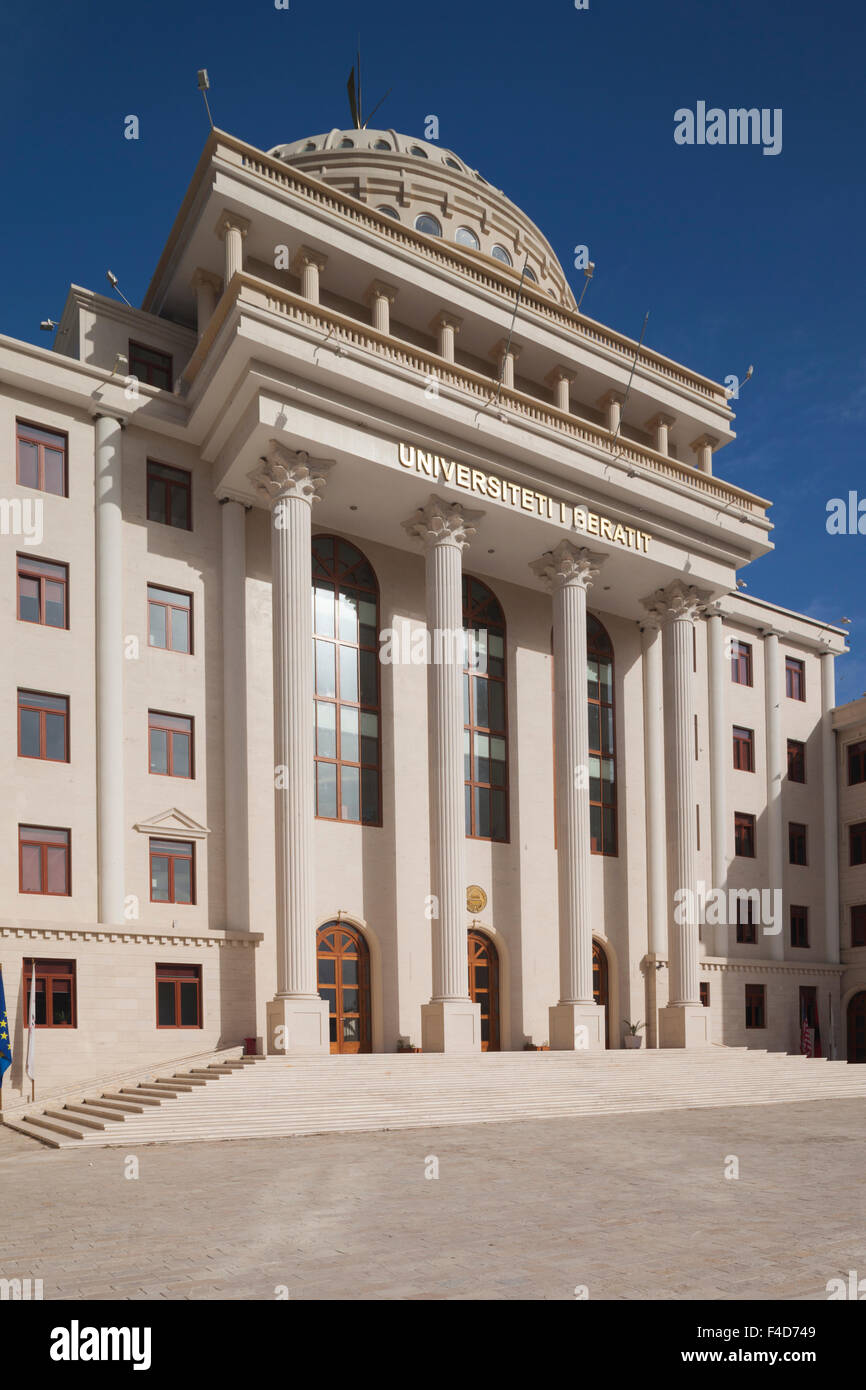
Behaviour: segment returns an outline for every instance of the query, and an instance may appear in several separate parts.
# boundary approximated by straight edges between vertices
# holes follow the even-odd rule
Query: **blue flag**
[[[11,1044],[5,998],[2,971],[0,969],[0,1086],[2,1086],[2,1079],[5,1072],[11,1065],[12,1057]]]

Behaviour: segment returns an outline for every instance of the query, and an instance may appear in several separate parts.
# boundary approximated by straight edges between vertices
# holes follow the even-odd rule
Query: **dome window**
[[[426,150],[416,145],[410,146],[410,153],[423,158],[429,158]]]
[[[492,256],[508,266],[512,266],[512,259],[509,253],[503,246],[496,244],[491,249],[490,253]]]
[[[537,277],[533,270],[528,266],[526,266],[524,274],[525,274],[525,278],[537,283]]]
[[[354,142],[350,139],[346,138],[346,139],[341,140],[338,146],[339,149],[354,148]]]
[[[377,211],[394,219],[399,221],[399,214],[393,207],[386,205],[382,205],[377,208]]]
[[[444,159],[444,163],[450,167],[458,170],[462,169],[458,162],[454,159],[450,157],[446,156]]]
[[[308,141],[304,147],[304,152],[313,151],[316,149],[316,145],[314,141]]]
[[[392,147],[388,141],[379,139],[374,143],[373,148],[377,150],[391,150]]]
[[[429,213],[423,213],[418,215],[415,221],[415,229],[429,236],[441,236],[441,226],[437,219]]]
[[[455,235],[455,241],[459,244],[470,248],[474,250],[480,250],[480,245],[479,240],[475,233],[468,227],[462,226],[457,228]]]

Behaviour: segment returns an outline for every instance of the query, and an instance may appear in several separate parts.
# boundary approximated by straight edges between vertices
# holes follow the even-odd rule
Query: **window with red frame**
[[[66,829],[26,825],[19,825],[19,889],[21,893],[58,896],[70,896],[70,831]]]
[[[799,701],[805,701],[805,666],[804,661],[790,657],[786,657],[786,696]]]
[[[151,887],[151,901],[181,904],[195,904],[195,860],[193,843],[166,839],[151,838],[149,843]]]
[[[20,553],[17,557],[17,617],[22,621],[64,629],[68,628],[68,568],[66,564],[43,561]]]
[[[731,643],[732,673],[732,682],[752,687],[753,682],[752,669],[752,648],[750,644],[734,639]]]
[[[742,857],[755,857],[755,816],[751,814],[735,812],[735,855]]]
[[[69,698],[64,696],[46,694],[18,689],[18,755],[22,757],[64,762],[69,762]]]
[[[750,772],[754,772],[754,732],[750,729],[734,726],[733,731],[733,765],[735,769]]]
[[[738,897],[736,901],[736,941],[740,944],[757,944],[757,930],[755,921],[754,902],[751,897],[746,900]]]
[[[587,650],[590,811],[590,840],[592,853],[613,856],[618,854],[617,833],[617,791],[614,714],[614,672],[612,643],[603,625],[591,613],[586,620]]]
[[[765,985],[745,984],[745,1028],[750,1029],[763,1029],[766,1025]]]
[[[804,742],[787,739],[787,755],[788,781],[796,783],[806,783],[806,748]]]
[[[848,745],[847,755],[848,777],[848,785],[860,784],[866,781],[866,741],[859,741]]]
[[[35,964],[35,1022],[37,1028],[73,1028],[77,1027],[76,1002],[76,962],[71,960],[36,959]],[[30,994],[34,963],[28,960],[24,962],[23,977],[23,1002],[25,1013],[29,1017]]]
[[[850,867],[866,863],[866,821],[849,826],[849,861]]]
[[[699,982],[699,996],[701,1005],[705,1007],[710,1007],[710,986],[709,982]]]
[[[474,577],[463,576],[463,618],[466,659],[463,676],[464,717],[465,832],[468,837],[504,842],[509,838],[508,795],[506,652],[506,627],[501,605],[487,585]]]
[[[790,905],[790,942],[792,947],[805,948],[809,947],[808,930],[808,907],[801,905]]]
[[[807,865],[807,828],[805,824],[797,823],[789,823],[789,862],[794,865]]]
[[[129,345],[129,374],[143,383],[166,390],[171,390],[173,385],[172,368],[172,355],[130,340]]]
[[[148,712],[149,736],[149,770],[151,774],[185,778],[193,778],[193,718],[164,713],[152,710]]]
[[[179,529],[191,530],[191,475],[189,471],[166,465],[147,459],[147,519]]]
[[[156,964],[156,1007],[158,1028],[202,1028],[201,967],[197,965],[175,964]]]
[[[68,438],[65,433],[49,430],[18,420],[16,424],[16,445],[17,481],[19,485],[64,497],[68,495],[68,472],[67,468]]]
[[[187,593],[166,589],[149,584],[147,590],[148,604],[149,646],[186,654],[192,653],[192,596]]]

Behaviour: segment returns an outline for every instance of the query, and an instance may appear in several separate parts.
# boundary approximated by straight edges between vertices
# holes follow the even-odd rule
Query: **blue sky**
[[[393,86],[374,123],[422,136],[427,114],[440,117],[440,143],[454,149],[537,220],[568,271],[576,244],[587,244],[598,269],[583,305],[590,315],[636,338],[648,309],[647,344],[718,380],[756,365],[737,405],[737,440],[716,457],[719,475],[772,499],[777,550],[747,572],[748,592],[831,622],[850,616],[853,654],[836,665],[839,702],[866,693],[866,536],[828,536],[826,501],[854,490],[866,499],[866,314],[864,310],[863,54],[866,18],[857,0],[717,0],[589,0],[589,10],[576,11],[574,1],[440,0],[435,4],[293,0],[281,11],[270,0],[150,1],[133,9],[99,1],[81,7],[50,1],[4,14],[0,77],[5,193],[0,239],[6,273],[0,291],[0,332],[47,345],[39,320],[60,315],[70,281],[106,292],[105,271],[110,265],[133,304],[140,301],[208,131],[195,70],[208,67],[215,123],[262,148],[350,123],[344,87],[360,29],[368,107]],[[706,106],[782,108],[783,147],[778,157],[763,156],[760,147],[678,146],[673,140],[675,110]],[[140,117],[140,140],[123,139],[123,118]]]

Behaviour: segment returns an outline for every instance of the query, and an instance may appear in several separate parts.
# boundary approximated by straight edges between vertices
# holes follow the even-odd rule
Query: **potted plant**
[[[623,1038],[624,1047],[628,1049],[637,1049],[641,1047],[642,1043],[642,1039],[639,1035],[639,1030],[646,1026],[643,1022],[632,1023],[627,1020],[623,1021],[626,1032]]]

